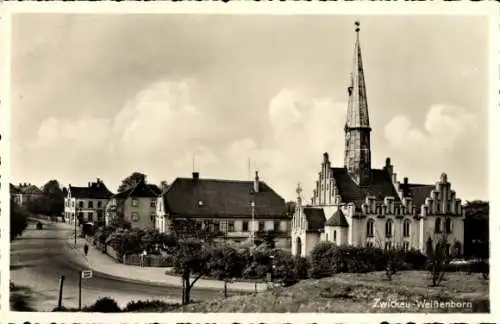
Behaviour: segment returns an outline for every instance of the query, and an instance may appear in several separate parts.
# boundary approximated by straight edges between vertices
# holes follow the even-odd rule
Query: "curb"
[[[169,284],[165,283],[161,283],[154,281],[148,281],[137,279],[133,279],[126,277],[118,276],[107,273],[102,272],[95,270],[92,266],[88,265],[69,259],[68,260],[69,262],[82,267],[82,266],[86,267],[90,270],[101,277],[113,280],[126,282],[140,285],[144,285],[157,287],[172,288],[182,288],[181,279],[179,276],[179,285]],[[246,289],[231,288],[228,284],[227,290],[228,292],[247,293],[254,293],[254,290]],[[223,287],[218,288],[212,287],[199,287],[194,286],[193,289],[199,290],[210,291],[220,291],[224,289]],[[75,249],[69,242],[69,237],[66,241],[65,245],[74,253],[75,251],[78,255],[80,252],[75,250]],[[263,292],[267,291],[267,289],[257,289],[257,292]]]

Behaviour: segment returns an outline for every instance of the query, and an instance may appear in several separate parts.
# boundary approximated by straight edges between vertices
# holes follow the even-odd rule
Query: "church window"
[[[337,240],[336,239],[337,235],[335,234],[337,234],[336,230],[334,230],[333,235],[333,241],[336,242]]]
[[[373,242],[369,241],[366,243],[366,247],[371,248],[373,247]]]
[[[390,250],[392,246],[392,242],[390,241],[386,241],[385,244],[385,250]]]
[[[403,249],[406,253],[409,249],[409,242],[405,241],[404,243],[403,241]]]
[[[450,218],[447,218],[445,222],[445,225],[446,233],[451,233],[452,231],[452,222]]]
[[[403,237],[409,237],[410,235],[410,221],[407,219],[405,219],[403,223]]]
[[[441,233],[441,220],[440,218],[436,218],[435,223],[435,233]]]
[[[326,241],[328,241],[328,233],[326,233]]]
[[[385,234],[386,238],[389,238],[393,236],[393,221],[390,219],[386,221],[385,228]]]
[[[367,223],[367,237],[374,237],[374,221],[371,219],[369,219]]]

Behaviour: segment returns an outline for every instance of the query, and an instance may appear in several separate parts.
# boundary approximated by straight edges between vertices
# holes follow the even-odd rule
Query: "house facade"
[[[287,213],[285,200],[281,197],[264,182],[260,181],[257,172],[254,181],[240,181],[213,179],[203,179],[199,177],[199,173],[195,172],[192,178],[177,178],[162,195],[158,198],[157,209],[156,227],[159,231],[169,233],[177,220],[192,220],[198,224],[199,228],[203,228],[209,224],[225,238],[237,241],[241,241],[254,238],[268,231],[273,231],[277,234],[276,239],[276,246],[289,249],[290,243],[290,224],[291,218]]]
[[[86,187],[77,187],[70,184],[67,189],[67,194],[64,200],[64,216],[65,222],[74,224],[75,220],[80,224],[90,222],[99,225],[103,225],[105,220],[104,217],[105,207],[113,193],[109,191],[101,179],[98,178],[96,182],[89,182]]]
[[[21,206],[26,205],[30,201],[36,200],[38,198],[44,195],[42,190],[36,186],[29,183],[21,183],[17,186],[10,184],[10,193],[13,198],[14,202]]]
[[[115,219],[121,219],[130,223],[132,228],[151,229],[155,228],[156,216],[156,210],[157,198],[161,193],[160,188],[155,185],[147,184],[143,181],[141,181],[135,186],[117,194],[110,199],[106,207],[106,224],[108,225]]]
[[[347,118],[344,130],[345,138],[344,165],[340,167],[333,167],[328,154],[324,153],[310,204],[304,203],[300,186],[297,190],[297,202],[292,224],[292,254],[307,256],[319,241],[329,241],[339,245],[374,246],[387,249],[396,248],[419,250],[425,254],[430,253],[440,240],[445,240],[449,252],[463,253],[464,231],[464,215],[461,202],[452,188],[446,174],[442,173],[434,184],[421,184],[409,182],[407,176],[400,182],[389,157],[381,169],[372,168],[370,138],[371,129],[369,121],[368,108],[359,37],[359,25],[357,22],[354,62],[348,94]]]

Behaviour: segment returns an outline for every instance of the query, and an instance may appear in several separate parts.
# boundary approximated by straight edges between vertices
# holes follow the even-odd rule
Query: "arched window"
[[[369,219],[367,223],[367,237],[374,237],[374,221],[373,219]]]
[[[406,219],[405,219],[403,223],[403,237],[409,237],[410,235],[410,220]]]
[[[393,221],[390,219],[386,221],[385,228],[385,234],[386,238],[389,238],[393,236]]]
[[[446,233],[451,233],[452,231],[452,222],[450,218],[447,218],[445,221],[445,227]]]
[[[337,235],[335,234],[337,234],[336,230],[334,230],[333,235],[333,240],[336,244],[337,239],[336,241]]]
[[[328,233],[326,233],[325,236],[325,240],[328,241]]]
[[[441,220],[440,218],[436,218],[435,223],[435,233],[441,233]]]

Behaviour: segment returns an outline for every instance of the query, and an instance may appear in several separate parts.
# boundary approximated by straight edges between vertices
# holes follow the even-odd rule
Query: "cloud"
[[[394,117],[386,126],[384,130],[385,138],[390,145],[397,150],[399,154],[410,157],[417,157],[423,154],[428,155],[444,157],[451,151],[455,149],[461,138],[469,132],[475,130],[475,124],[476,116],[463,108],[450,105],[433,105],[429,109],[426,115],[423,129],[416,128],[406,116],[400,115]]]

